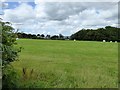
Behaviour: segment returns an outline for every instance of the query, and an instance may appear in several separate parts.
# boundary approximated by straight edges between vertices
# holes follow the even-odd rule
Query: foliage
[[[20,38],[24,38],[28,39],[26,38],[33,39],[44,39],[45,35],[44,34],[40,35],[41,34],[34,35],[36,34],[32,34],[20,33],[21,32],[17,33],[19,39]]]
[[[19,76],[17,71],[16,73],[16,71],[11,65],[7,65],[4,69],[3,67],[3,76],[2,80],[3,78],[2,83],[2,88],[3,90],[7,88],[17,88],[21,86],[19,86],[20,84],[20,76]]]
[[[60,37],[57,35],[55,35],[51,37],[52,40],[56,40]]]
[[[45,39],[58,40],[64,40],[67,38],[63,36],[62,34],[50,36],[51,35],[46,35],[46,36],[43,34],[39,35],[41,34],[34,35],[36,34],[32,34],[20,33],[21,32],[17,33],[19,39],[20,38],[33,39]],[[68,37],[67,37],[68,40],[70,38]]]
[[[113,27],[109,26],[104,27],[106,28],[99,28],[95,30],[91,29],[83,29],[79,31],[74,34],[71,35],[71,39],[73,40],[74,39],[79,40],[83,40],[96,41],[100,41],[104,40],[109,41],[120,41],[120,38],[118,37],[120,34],[120,28]]]
[[[3,65],[2,72],[2,86],[3,90],[5,88],[17,88],[19,84],[19,78],[18,74],[15,69],[14,69],[10,63],[16,61],[14,60],[18,60],[17,57],[18,59],[18,54],[21,50],[21,47],[18,47],[16,42],[17,34],[16,35],[15,31],[10,22],[3,22],[0,18],[1,32],[1,36],[0,34],[1,38],[1,45],[0,47],[2,51],[2,67]]]
[[[36,39],[44,39],[59,40],[63,40],[70,39],[74,40],[74,39],[78,40],[82,40],[95,41],[103,41],[101,40],[112,41],[110,40],[115,41],[120,41],[120,30],[119,30],[120,28],[108,26],[104,27],[106,28],[100,28],[93,30],[95,29],[83,29],[71,35],[71,37],[63,36],[62,34],[50,36],[51,35],[46,35],[46,36],[43,34],[39,35],[41,34],[34,35],[36,34],[32,34],[20,33],[21,32],[17,33],[19,38],[23,38]]]
[[[2,65],[4,66],[10,63],[11,62],[15,61],[16,59],[17,61],[18,53],[19,52],[21,51],[21,47],[17,47],[16,38],[17,38],[17,34],[15,32],[13,27],[12,27],[10,22],[3,22],[1,19],[0,23],[2,27],[2,47],[1,47],[3,52],[2,53]]]

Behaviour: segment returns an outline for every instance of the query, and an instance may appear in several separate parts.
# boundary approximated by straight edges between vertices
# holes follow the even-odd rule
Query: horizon
[[[47,36],[48,35],[53,36],[57,35],[58,36],[61,34],[64,36],[71,36],[71,35],[76,33],[80,31],[79,29],[77,32],[73,33],[70,35],[65,35],[61,33],[58,34],[43,34],[44,35]],[[34,35],[39,35],[37,34],[43,35],[41,33],[37,33],[33,34],[35,33],[31,33],[19,32],[19,31],[16,33],[22,33]],[[81,30],[85,29],[86,30],[90,28],[88,28],[84,29],[86,28],[82,28]],[[92,30],[96,30],[100,28],[95,28],[97,29],[90,29]],[[105,27],[103,27],[101,28],[105,29],[106,25]],[[114,27],[115,28],[120,28],[118,27]],[[111,26],[109,27],[113,27],[113,26]]]

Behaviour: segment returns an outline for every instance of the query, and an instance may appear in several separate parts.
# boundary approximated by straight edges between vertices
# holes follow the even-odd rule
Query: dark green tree
[[[10,88],[15,88],[19,86],[19,77],[16,71],[12,66],[10,63],[16,61],[14,60],[18,60],[17,57],[18,59],[18,54],[21,50],[21,47],[18,47],[16,42],[16,38],[18,37],[16,33],[15,34],[15,30],[12,26],[10,22],[3,22],[1,19],[0,22],[0,35],[1,41],[0,48],[2,52],[2,58],[1,56],[2,60],[2,65],[1,63],[2,67],[2,89],[5,90],[3,89],[7,90],[6,89],[8,90]]]
[[[17,61],[18,54],[21,50],[21,47],[17,47],[16,39],[17,37],[17,33],[16,35],[15,30],[12,26],[10,22],[3,22],[1,19],[0,22],[1,28],[2,30],[1,29],[2,35],[1,33],[2,39],[1,50],[3,51],[2,54],[2,66],[4,66],[10,63],[11,62],[15,61],[16,59]]]
[[[99,28],[94,30],[92,29],[83,29],[79,31],[74,34],[71,35],[71,39],[73,40],[74,39],[79,40],[83,40],[96,41],[100,41],[104,40],[109,41],[120,41],[120,28],[108,26],[104,27],[106,28]]]
[[[44,38],[46,36],[43,34],[41,34],[41,38]]]
[[[64,39],[64,36],[61,34],[59,34],[59,38],[60,40]]]

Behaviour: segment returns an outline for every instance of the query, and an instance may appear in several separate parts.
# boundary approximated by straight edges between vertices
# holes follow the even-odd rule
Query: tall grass
[[[19,41],[18,39],[18,44],[24,48],[21,53],[20,56],[20,61],[17,61],[13,63],[13,65],[21,76],[22,79],[23,77],[23,82],[21,83],[24,83],[23,87],[32,87],[53,88],[117,88],[118,86],[118,45],[117,43],[113,43],[105,42],[107,43],[99,42],[79,41],[61,41],[53,40],[55,41],[49,40],[36,40],[24,39],[20,39]]]

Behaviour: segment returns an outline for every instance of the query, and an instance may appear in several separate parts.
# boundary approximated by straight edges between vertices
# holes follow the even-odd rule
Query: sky
[[[108,26],[112,26],[117,27],[118,19],[118,2],[104,2],[105,0],[101,2],[94,1],[92,2],[88,1],[82,2],[84,1],[79,2],[74,0],[74,2],[62,1],[61,2],[53,1],[50,2],[46,0],[47,1],[39,0],[31,0],[27,1],[23,0],[7,0],[9,1],[3,0],[2,4],[1,2],[0,4],[1,8],[0,9],[0,17],[3,18],[4,21],[8,21],[13,23],[12,24],[15,29],[19,29],[19,32],[23,32],[33,34],[43,34],[48,35],[46,34],[55,35],[62,34],[68,36],[84,28],[85,29],[89,28],[90,29],[94,29],[103,27]]]

